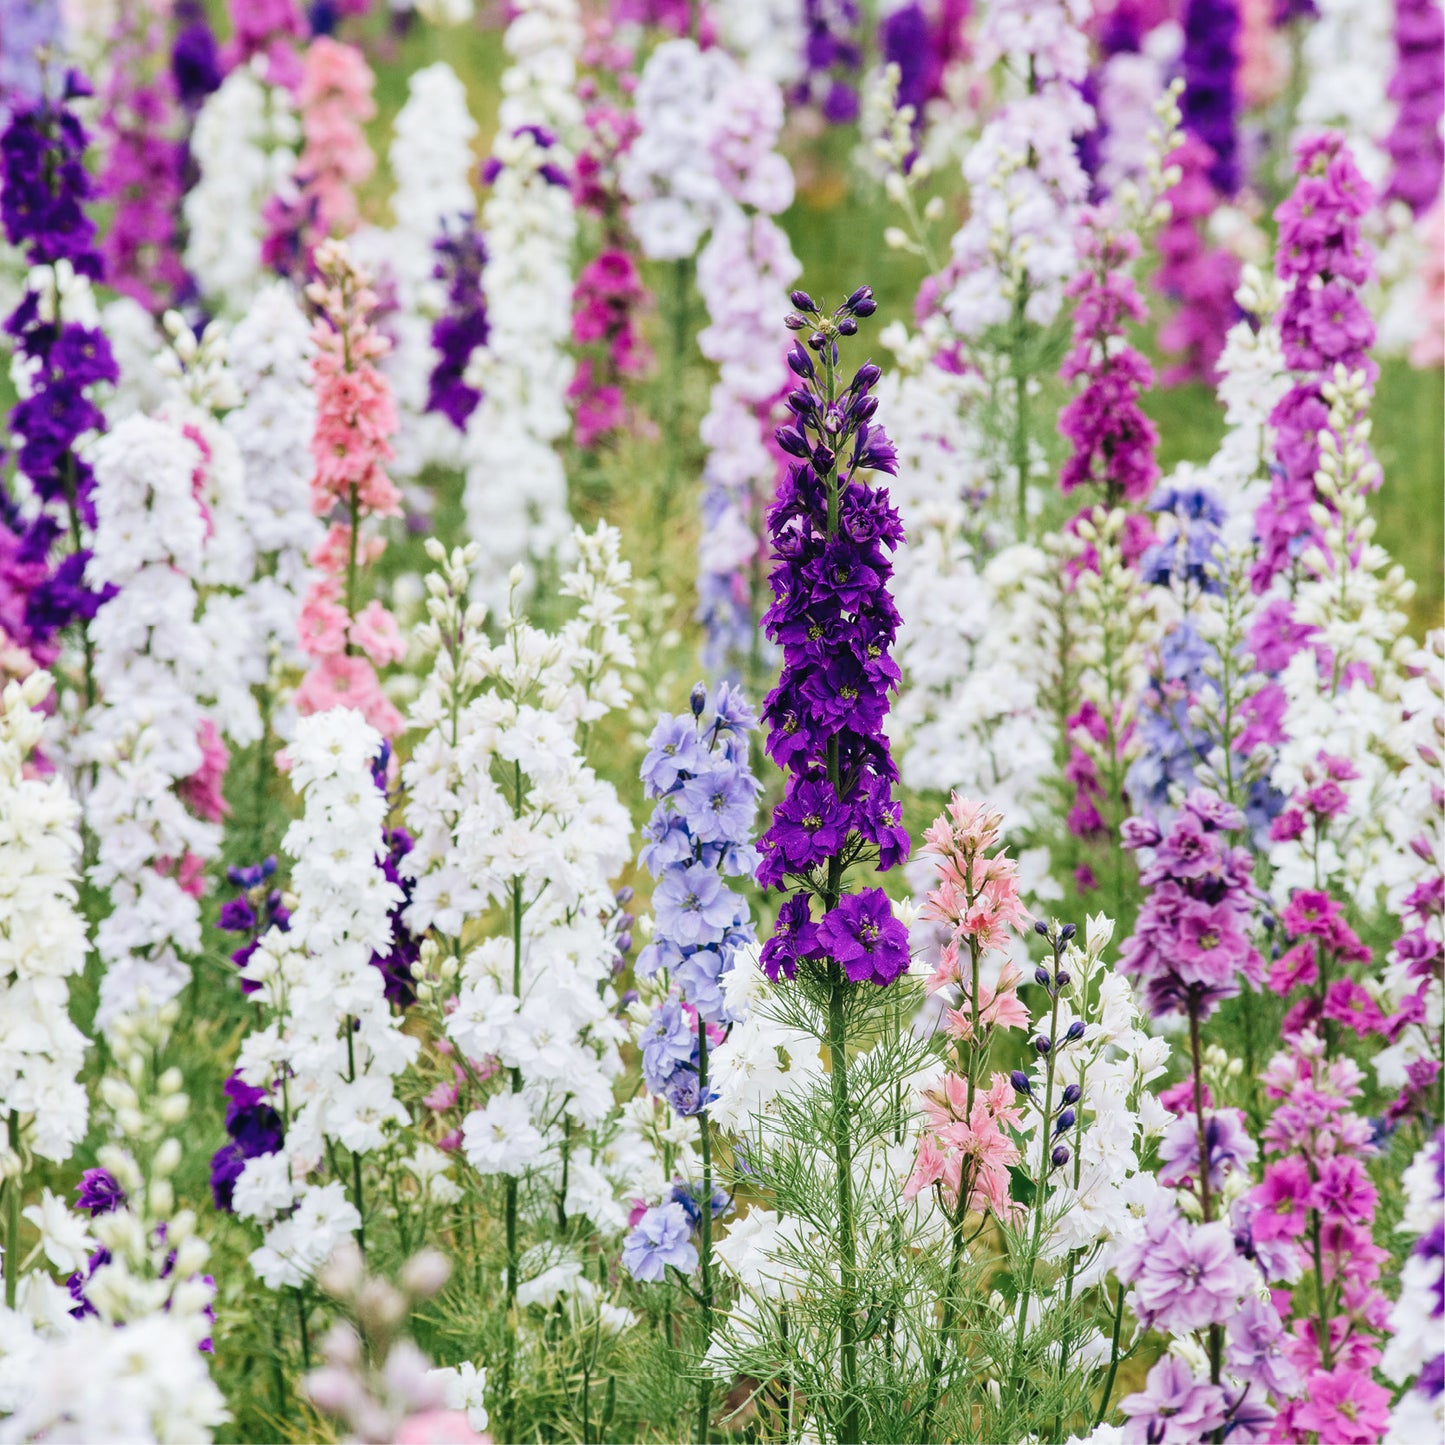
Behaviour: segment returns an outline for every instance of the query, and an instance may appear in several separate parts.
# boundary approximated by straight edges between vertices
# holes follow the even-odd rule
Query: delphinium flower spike
[[[857,1438],[855,1321],[846,1302],[856,1290],[846,997],[861,984],[887,987],[908,970],[908,935],[881,887],[847,888],[846,871],[862,862],[888,869],[905,860],[910,842],[891,792],[897,773],[882,726],[898,671],[889,654],[899,619],[887,586],[892,568],[887,554],[901,542],[901,526],[884,487],[869,487],[863,474],[896,470],[896,452],[873,420],[880,368],[865,362],[844,385],[839,372],[841,346],[878,307],[866,285],[829,314],[803,291],[794,291],[788,329],[806,335],[787,356],[798,385],[786,399],[794,420],[776,433],[779,447],[794,459],[768,518],[776,563],[770,579],[774,597],[763,623],[783,652],[782,676],[764,704],[768,753],[787,773],[785,795],[760,843],[759,882],[792,888],[760,960],[771,978],[803,972],[807,984],[827,996],[841,1274],[845,1301],[840,1343],[843,1438]]]

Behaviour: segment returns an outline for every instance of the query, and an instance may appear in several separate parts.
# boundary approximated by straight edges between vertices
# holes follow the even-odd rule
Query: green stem
[[[1203,1098],[1202,1063],[1202,1051],[1197,1000],[1190,998],[1189,1018],[1191,1053],[1193,1073],[1193,1100],[1198,1141],[1201,1214],[1204,1224],[1210,1223],[1213,1215],[1211,1186],[1209,1178],[1209,1154]],[[1209,1326],[1208,1345],[1212,1383],[1219,1384],[1222,1370],[1222,1336],[1220,1326],[1216,1323]]]
[[[852,1177],[851,1125],[846,1048],[847,1034],[844,1002],[846,983],[838,966],[833,963],[828,1018],[828,1039],[832,1093],[832,1134],[837,1176],[836,1188],[842,1297],[839,1333],[841,1385],[843,1401],[839,1430],[839,1445],[860,1441],[858,1426],[856,1321],[857,1267]],[[830,860],[830,884],[837,859]]]
[[[19,1245],[23,1186],[23,1171],[20,1166],[19,1137],[19,1111],[11,1110],[8,1123],[8,1145],[16,1160],[16,1172],[4,1182],[6,1201],[6,1231],[4,1261],[5,1296],[7,1308],[13,1310],[16,1304],[21,1253]]]
[[[1095,1423],[1096,1428],[1103,1423],[1106,1417],[1119,1363],[1119,1348],[1125,1299],[1125,1289],[1121,1283],[1116,1288],[1116,1298],[1113,1322],[1109,1368],[1104,1383],[1103,1391]]]
[[[1045,1095],[1041,1127],[1039,1174],[1035,1193],[1033,1228],[1023,1287],[1019,1298],[1014,1347],[1014,1361],[1011,1378],[1019,1380],[1022,1351],[1027,1327],[1027,1313],[1040,1249],[1050,1160],[1052,1109],[1056,1054],[1056,1047],[1051,1047],[1048,1054]],[[1049,1037],[1056,1045],[1059,998],[1059,990],[1053,989]],[[1059,963],[1057,949],[1054,960],[1054,972],[1057,976]]]
[[[1011,458],[1017,472],[1017,520],[1019,541],[1026,540],[1028,533],[1029,436],[1028,377],[1024,346],[1027,335],[1026,309],[1029,289],[1026,277],[1020,281],[1014,300],[1012,319],[1012,342],[1010,350],[1010,367],[1014,388],[1015,412],[1011,451]]]
[[[713,1320],[712,1237],[712,1200],[713,1178],[709,1121],[705,1106],[699,1113],[702,1175],[700,1210],[701,1252],[701,1298],[704,1332],[703,1358],[698,1387],[697,1439],[700,1445],[708,1445],[710,1434],[711,1395],[707,1359],[712,1340]],[[708,1044],[706,1024],[699,1013],[697,1020],[699,1056],[698,1074],[700,1099],[706,1101],[708,1077]]]
[[[964,1239],[963,1227],[966,1208],[964,1198],[959,1198],[956,1217],[952,1221],[952,1248],[944,1295],[944,1307],[939,1336],[933,1356],[928,1387],[927,1401],[920,1426],[920,1439],[929,1440],[933,1416],[943,1387],[943,1364],[950,1334],[954,1325],[957,1278],[962,1262]]]
[[[352,1171],[352,1189],[353,1203],[358,1215],[356,1239],[359,1250],[365,1255],[364,1204],[360,1157],[354,1149],[351,1153]],[[348,1082],[354,1082],[356,1078],[354,1044],[355,1018],[348,1016],[346,1022],[346,1036],[348,1067]]]

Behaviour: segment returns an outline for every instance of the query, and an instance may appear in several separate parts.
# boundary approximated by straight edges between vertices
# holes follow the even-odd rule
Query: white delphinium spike
[[[309,483],[313,469],[309,446],[315,427],[315,399],[309,366],[313,349],[308,322],[290,285],[276,281],[259,290],[246,314],[229,334],[228,363],[241,395],[241,404],[226,415],[224,426],[238,445],[245,474],[246,524],[254,554],[254,576],[234,604],[247,614],[237,630],[251,648],[232,664],[236,675],[267,681],[275,665],[304,667],[297,631],[301,600],[310,582],[309,554],[325,533],[323,525],[312,513]],[[270,728],[284,738],[295,725],[284,698],[269,698]]]
[[[7,1346],[0,1372],[0,1441],[44,1439],[206,1441],[230,1416],[208,1369],[214,1283],[203,1274],[210,1255],[192,1210],[177,1209],[172,1179],[183,1157],[179,1131],[189,1107],[178,1068],[160,1068],[159,1061],[180,1011],[174,1001],[155,1011],[143,999],[139,1008],[118,1018],[111,1028],[114,1066],[101,1083],[107,1141],[96,1154],[100,1168],[86,1173],[76,1213],[47,1191],[40,1206],[27,1210],[49,1262],[59,1273],[76,1275],[69,1289],[40,1274],[27,1277],[19,1311],[0,1310],[0,1336]],[[72,1315],[77,1297],[85,1308]]]
[[[395,119],[389,157],[393,185],[390,228],[364,227],[350,243],[359,259],[395,284],[396,309],[388,314],[387,328],[394,344],[380,364],[392,385],[401,418],[391,470],[397,479],[416,477],[427,464],[460,465],[460,433],[443,414],[427,411],[430,376],[436,359],[431,342],[432,323],[447,307],[446,285],[436,277],[438,238],[473,223],[478,205],[470,180],[476,167],[471,146],[479,130],[468,109],[466,90],[449,63],[439,61],[415,71],[408,79],[408,97]]]
[[[514,563],[534,564],[564,549],[570,534],[564,469],[555,448],[571,424],[565,395],[575,367],[568,349],[572,323],[571,255],[576,233],[576,214],[566,174],[581,112],[573,80],[583,37],[576,0],[522,0],[503,39],[509,58],[492,157],[498,168],[481,218],[489,252],[481,283],[488,305],[489,338],[468,367],[467,380],[484,394],[469,422],[463,448],[467,466],[464,500],[469,532],[483,547],[483,562],[474,579],[480,595],[495,607],[504,596],[507,571]]]
[[[1309,786],[1322,754],[1347,760],[1356,775],[1346,785],[1347,802],[1316,851],[1313,830],[1275,843],[1269,853],[1279,897],[1298,887],[1342,886],[1367,914],[1415,869],[1409,838],[1393,836],[1390,830],[1402,784],[1397,739],[1401,713],[1402,664],[1410,649],[1403,608],[1414,588],[1376,541],[1367,499],[1379,482],[1379,467],[1369,452],[1368,380],[1340,370],[1321,388],[1330,410],[1328,426],[1319,432],[1320,461],[1311,516],[1322,540],[1308,544],[1298,560],[1302,575],[1295,585],[1293,621],[1316,630],[1286,665],[1279,679],[1286,698],[1284,732],[1271,782],[1288,797]]]
[[[53,687],[49,674],[38,671],[23,681],[8,682],[0,699],[0,1012],[4,1019],[0,1049],[0,1115],[17,1120],[19,1141],[43,1158],[63,1162],[85,1133],[88,1105],[84,1088],[76,1081],[88,1042],[68,1017],[68,979],[82,972],[88,950],[85,924],[77,909],[77,883],[81,853],[80,810],[61,776],[27,776],[26,769],[41,738],[44,722],[40,709]],[[19,1158],[6,1158],[6,1188],[20,1188]]]
[[[381,750],[381,737],[350,709],[336,709],[301,719],[288,749],[293,787],[304,797],[303,815],[288,828],[282,847],[295,860],[291,883],[298,900],[287,929],[268,932],[243,972],[261,987],[270,1016],[265,1027],[244,1040],[237,1066],[245,1083],[268,1089],[285,1124],[284,1154],[248,1160],[236,1185],[237,1210],[272,1223],[250,1263],[271,1289],[308,1280],[344,1235],[363,1226],[358,1200],[336,1179],[323,1184],[310,1177],[320,1172],[334,1145],[358,1157],[380,1149],[409,1117],[395,1095],[394,1080],[417,1054],[417,1041],[403,1032],[384,995],[384,980],[371,955],[388,951],[392,938],[390,915],[402,896],[381,870],[387,802],[370,769]]]
[[[288,89],[262,80],[266,60],[259,56],[251,65],[236,68],[204,103],[191,135],[190,150],[199,170],[199,180],[188,192],[183,206],[187,235],[185,263],[212,308],[230,315],[243,315],[265,280],[260,249],[265,226],[261,215],[268,200],[282,190],[294,167],[300,130]]]
[[[200,445],[178,427],[134,415],[98,443],[94,451],[96,527],[87,580],[119,589],[99,610],[88,628],[98,700],[85,714],[75,760],[93,769],[93,783],[84,801],[86,819],[97,840],[91,880],[110,894],[111,910],[97,930],[96,945],[106,966],[97,1020],[103,1028],[134,1006],[143,990],[157,1006],[176,996],[191,976],[187,959],[202,947],[198,893],[204,863],[219,852],[220,828],[189,809],[182,793],[215,762],[214,731],[200,701],[210,687],[211,649],[197,619],[197,580],[203,568],[207,521],[193,483],[206,464]]]
[[[1445,1188],[1441,1184],[1445,1165],[1445,1136],[1438,1129],[1434,1137],[1421,1146],[1401,1179],[1407,1207],[1398,1229],[1418,1240],[1401,1270],[1401,1290],[1389,1316],[1390,1336],[1380,1363],[1381,1373],[1398,1385],[1409,1385],[1393,1408],[1385,1445],[1408,1445],[1414,1441],[1432,1440],[1445,1432],[1445,1394],[1423,1386],[1419,1377],[1431,1363],[1438,1379],[1442,1346],[1434,1312],[1441,1288],[1442,1260],[1437,1243],[1445,1213]],[[1433,1236],[1434,1244],[1423,1236]]]

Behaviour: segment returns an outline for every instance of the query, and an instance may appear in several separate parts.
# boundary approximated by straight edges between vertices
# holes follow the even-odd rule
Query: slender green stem
[[[939,1335],[933,1356],[928,1387],[927,1400],[920,1427],[920,1439],[929,1440],[933,1416],[943,1389],[943,1373],[944,1357],[955,1321],[957,1282],[964,1251],[964,1221],[966,1210],[966,1198],[959,1198],[957,1212],[951,1223],[952,1243],[949,1268],[944,1291],[944,1306]]]
[[[294,1291],[302,1356],[303,1368],[307,1370],[311,1369],[311,1356],[306,1297],[303,1289],[297,1287]]]
[[[1028,371],[1025,354],[1027,335],[1026,309],[1029,295],[1027,278],[1021,280],[1015,293],[1012,317],[1012,343],[1010,349],[1010,367],[1014,390],[1015,413],[1012,439],[1011,458],[1017,472],[1017,523],[1019,541],[1026,540],[1028,533],[1029,436]]]
[[[15,1172],[3,1182],[6,1199],[6,1230],[4,1260],[5,1297],[7,1308],[14,1310],[16,1303],[21,1255],[19,1246],[22,1199],[23,1195],[23,1173],[19,1148],[19,1111],[11,1110],[8,1122],[8,1137],[9,1149],[15,1157]]]
[[[1206,1224],[1211,1222],[1213,1215],[1212,1189],[1209,1177],[1209,1151],[1203,1099],[1202,1052],[1198,1006],[1197,1000],[1191,998],[1189,1005],[1189,1020],[1193,1084],[1193,1101],[1198,1139],[1200,1196],[1202,1220]],[[1218,1384],[1221,1377],[1222,1365],[1222,1333],[1219,1325],[1215,1323],[1209,1326],[1208,1345],[1212,1383]]]
[[[1095,1424],[1096,1428],[1105,1421],[1117,1373],[1119,1361],[1119,1349],[1126,1291],[1121,1283],[1116,1288],[1116,1297],[1113,1319],[1110,1359]]]
[[[351,1153],[352,1171],[352,1201],[358,1215],[358,1224],[355,1235],[359,1250],[365,1255],[365,1213],[360,1158],[359,1153],[353,1149]],[[348,1065],[348,1081],[355,1082],[356,1070],[354,1046],[355,1019],[349,1015],[346,1020],[346,1038]]]
[[[712,1341],[714,1298],[712,1268],[712,1201],[713,1179],[709,1120],[705,1106],[699,1115],[702,1168],[701,1197],[699,1201],[701,1242],[701,1302],[704,1330],[703,1358],[698,1387],[697,1439],[700,1445],[708,1445],[710,1433],[711,1396],[707,1357]],[[699,1012],[697,1020],[699,1057],[698,1074],[700,1099],[706,1101],[708,1080],[708,1044],[706,1024]]]
[[[846,982],[837,964],[832,966],[833,984],[829,998],[828,1037],[832,1091],[832,1130],[837,1179],[836,1183],[842,1296],[839,1333],[841,1386],[843,1402],[839,1426],[839,1445],[860,1441],[858,1422],[856,1313],[857,1301],[857,1264],[852,1177],[852,1148],[847,1056],[847,1033],[845,1003]],[[830,872],[836,860],[830,860]]]
[[[1014,1360],[1011,1378],[1020,1379],[1021,1358],[1027,1326],[1027,1315],[1041,1243],[1049,1171],[1056,1049],[1052,1047],[1048,1054],[1044,1105],[1042,1114],[1039,1171],[1033,1206],[1034,1215],[1031,1241],[1026,1265],[1024,1283],[1019,1298],[1014,1347]],[[1059,999],[1059,990],[1053,989],[1049,1037],[1056,1045]],[[1056,950],[1054,973],[1058,972],[1058,955]]]

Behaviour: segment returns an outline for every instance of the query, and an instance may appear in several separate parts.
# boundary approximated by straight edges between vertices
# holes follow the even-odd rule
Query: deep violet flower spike
[[[866,404],[881,372],[867,362],[848,379],[839,370],[842,322],[868,314],[874,303],[866,286],[831,313],[816,303],[815,360],[798,344],[789,349],[789,366],[804,384],[789,402],[796,421],[779,431],[779,446],[797,460],[784,477],[768,519],[774,566],[770,579],[774,600],[763,620],[767,634],[784,652],[780,680],[764,703],[768,753],[788,773],[785,795],[760,843],[759,882],[791,890],[761,961],[771,977],[792,976],[802,963],[827,969],[831,978],[886,985],[908,970],[908,938],[881,889],[847,890],[842,862],[869,861],[886,870],[906,858],[909,844],[891,789],[898,775],[882,725],[899,671],[889,655],[899,620],[888,586],[902,530],[885,488],[864,481],[864,472],[892,472],[897,453]]]
[[[1184,49],[1182,58],[1185,86],[1180,112],[1185,130],[1208,146],[1213,155],[1208,170],[1209,180],[1227,198],[1238,190],[1241,178],[1238,154],[1238,91],[1240,15],[1239,0],[1188,0],[1184,12]]]

